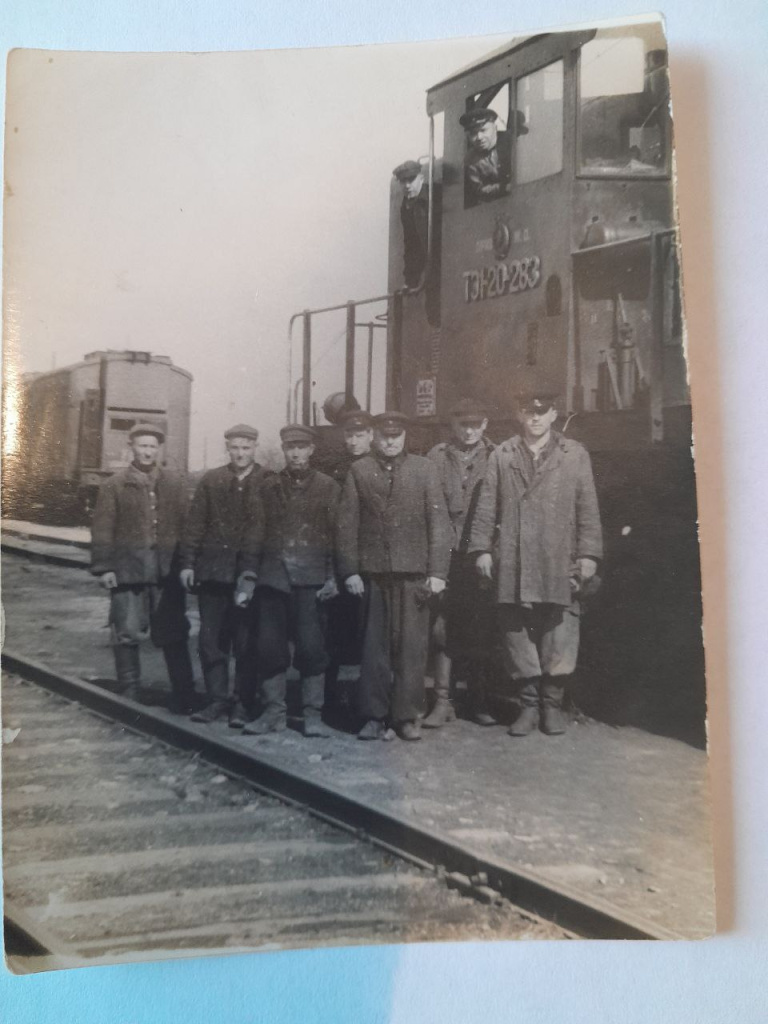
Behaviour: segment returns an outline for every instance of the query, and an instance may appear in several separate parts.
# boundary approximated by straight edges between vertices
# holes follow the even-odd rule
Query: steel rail
[[[427,829],[386,809],[362,803],[337,787],[321,782],[297,770],[283,767],[258,750],[211,734],[206,727],[127,700],[95,685],[56,672],[45,665],[6,649],[2,653],[3,668],[140,732],[147,733],[178,748],[194,750],[219,767],[240,777],[268,795],[303,806],[306,810],[389,849],[407,859],[445,870],[449,882],[468,892],[479,888],[479,899],[492,890],[527,912],[557,925],[576,936],[588,938],[672,940],[683,936],[561,884],[550,882],[534,872],[486,854],[433,829]],[[474,885],[479,876],[483,884]]]

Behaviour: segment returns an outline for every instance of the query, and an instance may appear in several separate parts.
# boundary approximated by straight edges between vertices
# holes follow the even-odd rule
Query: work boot
[[[304,735],[308,737],[325,738],[330,737],[331,733],[322,720],[322,711],[324,699],[325,679],[323,674],[313,676],[302,679],[302,696],[304,727]]]
[[[241,729],[250,721],[251,716],[241,701],[237,700],[235,704],[232,708],[229,715],[229,728],[236,729]]]
[[[228,700],[217,699],[210,702],[203,708],[193,713],[190,717],[191,721],[206,724],[211,724],[221,718],[227,717],[230,705]]]
[[[490,712],[488,704],[485,674],[484,669],[475,667],[468,681],[469,717],[474,723],[484,727],[490,727],[496,725],[497,721]]]
[[[455,720],[456,716],[451,700],[451,686],[452,662],[444,649],[445,639],[442,631],[440,631],[440,648],[435,655],[434,689],[435,697],[435,702],[429,714],[422,723],[425,728],[439,728]]]
[[[140,660],[138,646],[133,646],[117,644],[113,648],[117,681],[117,693],[126,699],[137,700],[140,686]]]
[[[399,724],[397,728],[397,734],[402,740],[409,741],[416,741],[422,739],[421,728],[419,721],[406,721]]]
[[[509,735],[515,737],[525,736],[536,730],[539,724],[539,695],[540,677],[533,677],[528,679],[521,680],[518,685],[518,693],[522,707],[521,711],[518,717],[508,730]]]
[[[183,714],[189,714],[193,709],[194,681],[191,660],[186,642],[181,642],[163,647],[163,653],[171,687],[171,696],[169,700],[169,707],[174,713]]]
[[[203,671],[207,702],[204,706],[193,713],[190,717],[193,722],[209,724],[227,716],[230,708],[228,671],[226,662],[216,662],[208,665],[204,660],[203,665]]]
[[[385,725],[382,721],[375,719],[369,719],[358,732],[357,737],[360,740],[378,740],[383,738],[386,731]]]
[[[551,677],[545,676],[542,685],[542,719],[541,730],[548,735],[562,735],[567,729],[568,721],[562,710],[562,706],[565,690],[565,686],[557,682]]]
[[[250,735],[263,735],[273,732],[283,732],[287,727],[286,700],[286,676],[284,672],[263,681],[261,689],[264,711],[258,718],[246,724],[243,729],[243,734]]]
[[[339,680],[339,670],[340,666],[336,664],[332,664],[327,670],[325,674],[324,705],[326,711],[334,711],[338,713],[343,713],[348,710],[346,696],[346,688],[343,681]]]
[[[423,727],[430,729],[435,728],[439,728],[456,720],[456,713],[449,696],[449,690],[436,690],[436,697],[435,702],[429,714],[422,722]]]
[[[254,718],[255,712],[257,688],[257,678],[255,668],[251,662],[243,658],[236,666],[232,708],[230,713],[229,726],[234,729],[241,728]]]

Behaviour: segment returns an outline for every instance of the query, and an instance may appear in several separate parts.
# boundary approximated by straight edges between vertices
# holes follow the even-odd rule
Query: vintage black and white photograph
[[[9,56],[5,142],[2,541],[2,852],[6,964],[15,971],[318,946],[458,940],[704,938],[715,931],[699,546],[682,276],[667,43],[658,16],[559,31],[383,46],[196,54],[15,51]]]

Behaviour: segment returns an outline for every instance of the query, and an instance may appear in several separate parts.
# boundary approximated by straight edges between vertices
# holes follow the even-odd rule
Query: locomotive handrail
[[[352,395],[354,375],[354,347],[355,311],[358,307],[385,301],[389,303],[404,294],[413,295],[420,293],[424,286],[423,280],[416,289],[398,289],[392,292],[365,298],[312,309],[305,309],[292,315],[289,320],[288,335],[288,378],[287,401],[287,421],[290,422],[292,417],[292,396],[294,387],[302,383],[302,420],[308,424],[310,420],[311,400],[311,316],[319,314],[347,310],[347,340],[345,390],[348,395]],[[303,369],[302,375],[294,384],[293,377],[293,327],[297,319],[302,319],[304,324]]]
[[[632,245],[642,242],[650,242],[653,238],[668,235],[673,235],[677,233],[677,228],[665,228],[641,234],[581,248],[572,250],[570,255],[575,256],[586,255],[613,249],[623,246]]]

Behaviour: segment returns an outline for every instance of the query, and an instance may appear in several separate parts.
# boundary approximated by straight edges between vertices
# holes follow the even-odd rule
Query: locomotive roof
[[[500,58],[518,50],[531,43],[546,37],[553,33],[540,33],[535,35],[514,37],[500,47],[460,69],[431,87],[427,91],[428,95],[449,83],[458,80],[467,74],[493,62]]]

